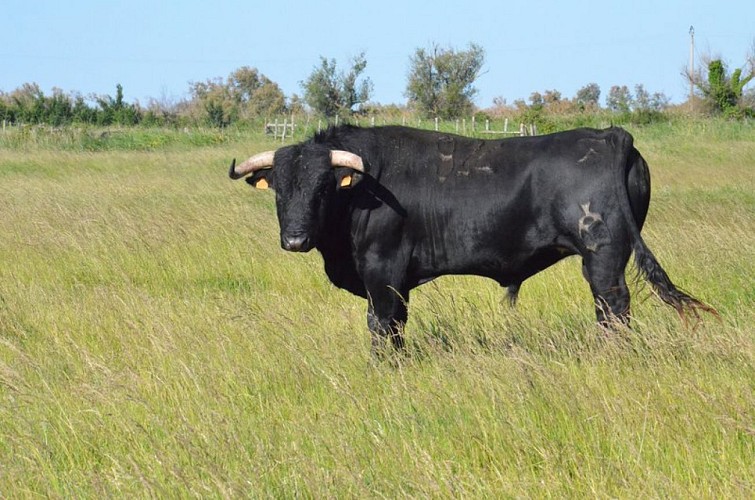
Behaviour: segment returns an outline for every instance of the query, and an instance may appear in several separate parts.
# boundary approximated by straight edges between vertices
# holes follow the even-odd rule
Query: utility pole
[[[690,40],[689,69],[690,91],[689,100],[690,104],[690,108],[694,108],[694,81],[695,77],[694,68],[694,56],[695,52],[694,47],[694,27],[691,25],[689,30]]]

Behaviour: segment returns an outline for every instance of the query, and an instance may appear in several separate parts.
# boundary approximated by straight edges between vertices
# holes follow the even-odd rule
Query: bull
[[[229,174],[232,179],[241,179],[258,188],[274,189],[282,249],[292,252],[307,252],[315,248],[321,253],[328,278],[336,286],[368,300],[367,321],[375,351],[389,338],[395,348],[404,347],[402,330],[407,319],[410,290],[439,276],[467,274],[487,277],[507,288],[512,303],[523,281],[572,254],[581,256],[583,274],[593,295],[597,322],[606,327],[629,322],[630,296],[624,272],[633,251],[638,272],[651,284],[659,298],[681,313],[716,310],[676,287],[640,236],[651,198],[648,165],[634,145],[632,136],[622,128],[573,130],[543,136],[485,140],[395,126],[365,128],[343,125],[326,129],[305,142],[258,154],[237,165],[234,158]]]

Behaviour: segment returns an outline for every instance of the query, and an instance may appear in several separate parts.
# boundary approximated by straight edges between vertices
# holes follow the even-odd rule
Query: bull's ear
[[[353,169],[346,167],[335,168],[336,189],[350,189],[356,186],[361,181],[363,177],[362,173]]]
[[[265,189],[272,188],[273,182],[273,169],[268,168],[255,171],[252,175],[245,178],[246,182],[258,189]]]

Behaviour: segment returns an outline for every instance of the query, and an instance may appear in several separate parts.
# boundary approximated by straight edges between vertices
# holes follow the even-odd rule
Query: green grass
[[[633,286],[633,329],[607,336],[594,325],[591,299],[576,259],[569,259],[524,283],[517,310],[508,309],[499,286],[479,278],[445,277],[414,291],[407,330],[408,355],[383,363],[371,362],[364,302],[330,285],[317,254],[293,255],[280,251],[272,192],[258,192],[226,178],[227,161],[276,145],[267,139],[235,131],[216,143],[180,139],[150,148],[128,145],[159,140],[140,130],[117,146],[93,149],[29,139],[0,147],[0,497],[237,497],[658,497],[753,498],[755,489],[755,127],[717,122],[664,124],[631,130],[651,167],[654,192],[644,238],[676,283],[718,308],[723,318],[686,326],[644,286]]]

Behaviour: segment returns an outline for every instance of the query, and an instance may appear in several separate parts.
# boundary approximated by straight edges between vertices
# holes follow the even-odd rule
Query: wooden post
[[[505,118],[504,123],[504,133],[508,133],[508,122],[509,122],[508,118]]]
[[[274,124],[274,140],[277,140],[278,128],[278,120],[276,117]]]
[[[690,36],[690,44],[689,65],[689,69],[690,91],[689,97],[690,109],[694,109],[694,84],[695,80],[694,67],[694,56],[695,52],[694,41],[694,27],[690,26],[689,32]]]
[[[474,115],[472,117],[472,133],[474,133],[476,129],[476,119]]]
[[[284,142],[285,140],[287,128],[287,118],[284,118],[283,126],[283,130],[281,138],[281,142]]]
[[[489,127],[489,119],[486,119],[485,122],[485,131],[488,132],[489,132],[490,128]]]
[[[435,117],[435,131],[438,131],[439,129],[439,121],[438,117]]]

